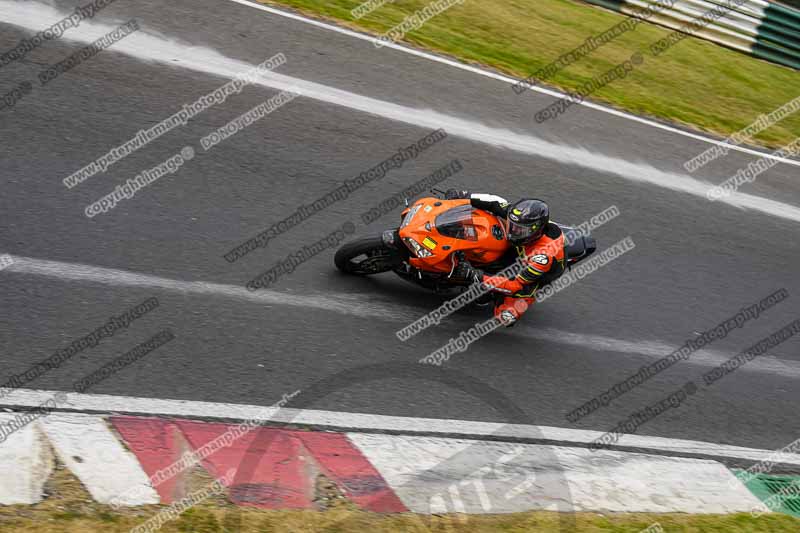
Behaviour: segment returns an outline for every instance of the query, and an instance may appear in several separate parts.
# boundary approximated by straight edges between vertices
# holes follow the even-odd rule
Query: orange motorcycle
[[[369,275],[392,271],[404,279],[437,292],[444,292],[459,285],[452,283],[450,277],[459,261],[466,259],[474,266],[490,274],[497,273],[510,265],[516,256],[506,237],[506,222],[492,214],[471,206],[468,199],[445,200],[435,197],[424,197],[402,210],[400,228],[387,230],[380,235],[365,237],[344,244],[335,254],[334,261],[338,269],[348,274]],[[581,236],[574,228],[559,225],[565,234],[565,254],[567,265],[571,266],[591,255],[597,249],[593,237]]]

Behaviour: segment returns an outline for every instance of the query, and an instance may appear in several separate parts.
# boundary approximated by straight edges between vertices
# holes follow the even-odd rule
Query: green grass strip
[[[630,57],[638,49],[646,58],[645,64],[628,76],[598,90],[591,98],[627,111],[677,123],[725,137],[747,126],[761,114],[769,113],[800,95],[800,72],[764,61],[694,38],[685,39],[657,58],[647,51],[650,44],[669,34],[671,30],[644,23],[555,74],[547,83],[565,90],[575,90]],[[452,56],[464,62],[486,66],[518,78],[526,77],[583,43],[588,37],[596,35],[625,19],[623,15],[573,0],[466,0],[428,21],[420,28],[404,35],[404,42]],[[351,15],[351,10],[363,2],[356,0],[282,0],[278,2],[262,0],[266,4],[294,8],[306,14],[334,20],[345,26],[381,35],[430,3],[424,0],[395,0],[356,20]],[[752,143],[779,148],[800,136],[800,113],[796,113],[757,135]],[[508,87],[508,99],[526,98],[525,94],[518,96]],[[531,126],[537,126],[531,116]]]

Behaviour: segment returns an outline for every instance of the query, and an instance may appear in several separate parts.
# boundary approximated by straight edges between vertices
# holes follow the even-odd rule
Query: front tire
[[[401,264],[403,259],[397,250],[385,244],[381,235],[377,235],[354,240],[343,245],[335,254],[334,261],[337,268],[344,273],[355,275],[372,275],[390,271]]]

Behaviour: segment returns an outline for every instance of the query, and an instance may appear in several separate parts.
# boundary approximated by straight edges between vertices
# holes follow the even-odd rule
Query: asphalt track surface
[[[0,367],[5,377],[20,372],[148,297],[158,297],[161,306],[122,331],[26,386],[59,391],[167,327],[177,339],[94,387],[92,393],[270,405],[288,393],[369,365],[409,363],[402,375],[389,373],[336,388],[307,407],[327,410],[469,420],[503,421],[504,415],[484,400],[430,378],[431,368],[413,364],[483,317],[479,312],[463,313],[403,343],[393,333],[442,301],[387,274],[370,280],[345,277],[336,272],[329,249],[282,278],[262,297],[249,295],[243,284],[289,254],[351,220],[360,235],[395,226],[399,210],[366,227],[358,215],[457,157],[465,170],[442,184],[514,197],[531,194],[547,199],[558,222],[579,223],[615,204],[622,215],[594,232],[602,248],[631,235],[637,248],[529,312],[518,326],[482,339],[445,365],[502,392],[534,424],[604,430],[701,374],[800,316],[796,263],[800,255],[797,221],[716,202],[664,186],[625,179],[614,172],[614,161],[638,163],[683,176],[682,163],[711,145],[578,105],[546,124],[536,124],[532,116],[554,98],[530,91],[519,97],[505,83],[224,0],[158,2],[120,0],[97,15],[92,23],[116,26],[135,16],[144,32],[203,57],[209,50],[252,66],[281,51],[289,60],[278,73],[419,110],[428,110],[545,140],[565,149],[536,154],[453,135],[379,181],[366,186],[231,265],[222,254],[310,202],[433,130],[303,95],[205,154],[198,140],[279,91],[253,85],[70,191],[61,180],[102,154],[226,82],[225,78],[188,68],[167,54],[148,62],[112,47],[42,87],[35,78],[39,71],[79,50],[78,29],[29,53],[26,58],[0,69],[0,94],[28,79],[35,89],[11,109],[0,110],[0,252],[30,259],[0,272]],[[764,448],[782,447],[800,437],[798,342],[795,338],[638,429],[640,434]],[[792,296],[695,357],[667,370],[602,409],[572,425],[565,413],[696,335],[782,287]],[[159,164],[189,144],[198,155],[175,174],[159,180],[103,215],[88,220],[83,208],[139,172]],[[743,192],[800,207],[799,168],[780,163]],[[694,177],[710,184],[722,182],[755,158],[735,151],[697,172]],[[9,50],[32,30],[0,21],[0,50]],[[609,158],[607,169],[571,162],[569,146]],[[59,11],[70,11],[76,3],[57,2]],[[36,21],[40,30],[59,19]]]

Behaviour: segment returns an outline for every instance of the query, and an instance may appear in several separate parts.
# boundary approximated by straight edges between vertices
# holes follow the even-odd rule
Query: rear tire
[[[345,244],[335,253],[334,260],[336,267],[344,273],[355,275],[371,275],[390,271],[401,264],[403,259],[398,251],[384,243],[381,235],[359,238]]]

